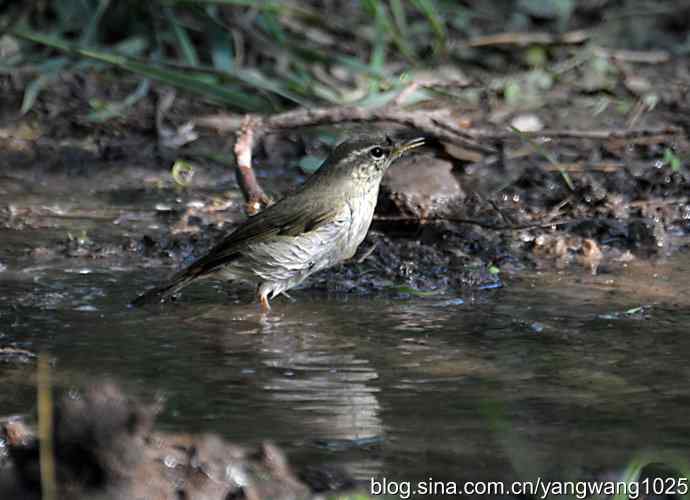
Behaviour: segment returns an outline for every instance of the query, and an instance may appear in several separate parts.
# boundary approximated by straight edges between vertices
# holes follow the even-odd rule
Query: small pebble
[[[541,323],[537,322],[534,322],[530,324],[530,329],[536,333],[540,333],[544,330],[545,326]]]
[[[99,311],[97,310],[99,309],[92,305],[83,305],[75,308],[75,310],[85,312],[92,312]]]

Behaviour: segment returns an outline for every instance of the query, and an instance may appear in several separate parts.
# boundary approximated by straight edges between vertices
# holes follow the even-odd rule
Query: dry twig
[[[392,122],[411,127],[442,140],[487,153],[493,153],[492,149],[477,143],[470,131],[466,131],[454,125],[454,120],[447,109],[431,110],[409,110],[392,107],[376,108],[372,109],[353,106],[303,109],[263,117],[253,116],[254,134],[254,141],[258,140],[262,135],[271,130],[279,130],[322,125],[355,122]],[[230,120],[230,130],[234,130],[234,121]],[[219,126],[221,122],[215,121],[215,127]]]
[[[591,220],[587,218],[579,219],[563,219],[546,222],[541,222],[521,224],[517,224],[499,225],[472,219],[449,217],[435,217],[423,219],[407,216],[375,216],[374,221],[407,222],[414,222],[422,224],[433,222],[446,222],[475,225],[487,229],[499,231],[544,228],[569,224],[575,224]]]
[[[250,215],[257,213],[265,206],[270,204],[271,200],[265,193],[258,183],[252,165],[252,150],[254,142],[254,136],[256,128],[256,119],[249,114],[245,119],[237,135],[237,140],[234,149],[237,161],[237,171],[238,182],[245,198],[246,202],[245,210]]]
[[[667,62],[671,59],[671,54],[662,50],[641,51],[625,50],[615,50],[602,47],[595,47],[594,52],[597,56],[610,58],[619,61],[632,63],[653,64],[659,64]]]
[[[581,44],[587,41],[590,36],[588,32],[579,30],[565,33],[561,35],[555,35],[544,32],[510,32],[474,37],[466,45],[473,48],[491,46],[515,46],[522,47],[535,44],[540,45],[562,45]]]
[[[682,133],[682,128],[671,126],[665,126],[663,127],[656,127],[629,129],[571,130],[545,130],[534,132],[521,132],[521,136],[540,138],[568,138],[598,140],[627,139],[633,139],[641,137],[658,136],[672,136]],[[514,138],[518,135],[512,131],[500,131],[485,129],[468,129],[465,134],[477,140],[484,139],[491,139],[496,140]]]

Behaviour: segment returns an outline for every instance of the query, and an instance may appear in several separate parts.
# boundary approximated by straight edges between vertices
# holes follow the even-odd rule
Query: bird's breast
[[[378,197],[378,189],[374,189],[360,196],[352,198],[348,203],[351,215],[351,222],[348,230],[347,243],[347,258],[351,257],[365,238],[371,224]]]

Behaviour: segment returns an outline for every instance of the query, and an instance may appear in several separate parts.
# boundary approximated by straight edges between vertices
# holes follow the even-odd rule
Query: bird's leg
[[[257,289],[257,298],[259,301],[262,313],[266,314],[271,310],[268,298],[268,292],[262,290],[260,286]]]

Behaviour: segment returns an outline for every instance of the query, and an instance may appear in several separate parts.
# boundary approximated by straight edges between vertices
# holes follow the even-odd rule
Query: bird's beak
[[[409,151],[420,147],[424,145],[425,141],[424,137],[419,137],[400,144],[394,148],[391,155],[392,159],[396,159],[404,154]]]

